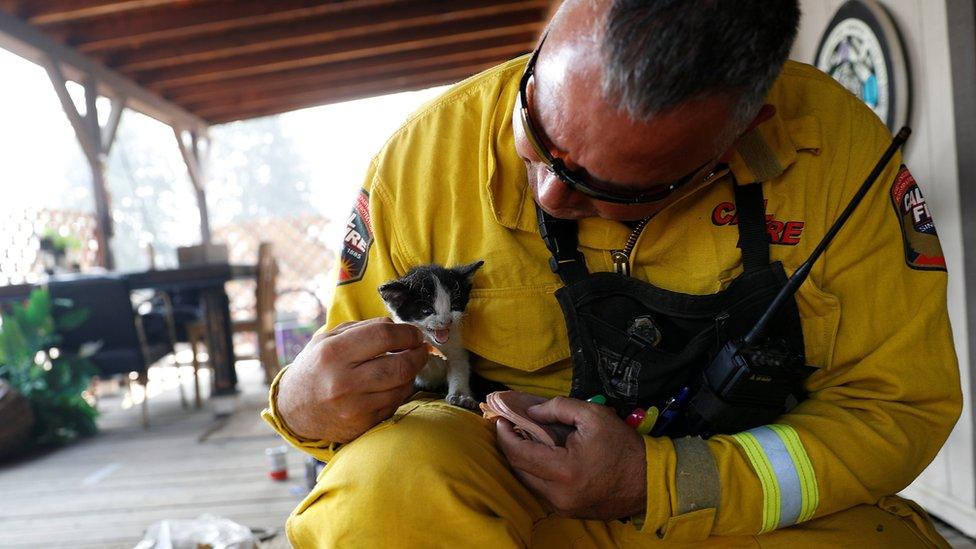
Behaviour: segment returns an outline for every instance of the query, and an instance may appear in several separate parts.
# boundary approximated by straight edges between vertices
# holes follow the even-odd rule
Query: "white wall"
[[[956,348],[961,370],[965,404],[961,419],[938,457],[905,493],[936,515],[970,536],[976,536],[976,476],[974,472],[974,432],[970,375],[966,295],[966,279],[963,260],[963,231],[961,218],[952,75],[950,62],[946,0],[880,0],[892,15],[903,36],[912,76],[913,107],[909,124],[914,130],[906,151],[906,161],[923,190],[934,217],[949,269],[948,301]],[[811,64],[823,31],[844,0],[800,0],[804,19],[791,58]],[[924,375],[924,357],[920,357],[918,375]]]

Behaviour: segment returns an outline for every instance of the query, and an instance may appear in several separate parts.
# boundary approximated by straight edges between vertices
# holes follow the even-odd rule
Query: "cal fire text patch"
[[[946,270],[945,260],[938,238],[933,220],[920,189],[906,166],[902,165],[891,188],[892,204],[899,219],[902,232],[908,266],[914,269],[927,270]]]
[[[369,194],[364,188],[357,198],[355,206],[347,221],[343,247],[340,254],[338,284],[340,285],[360,280],[364,275],[368,258],[368,252],[373,240],[371,222],[369,210]]]
[[[805,223],[799,220],[777,220],[773,214],[766,214],[767,232],[770,244],[793,246],[799,244]],[[731,202],[722,202],[713,209],[711,217],[712,223],[717,226],[733,226],[738,224],[738,217],[735,204]],[[768,200],[764,200],[764,209],[768,204]]]

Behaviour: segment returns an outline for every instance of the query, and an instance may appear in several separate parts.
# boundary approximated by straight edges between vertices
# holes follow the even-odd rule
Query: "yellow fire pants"
[[[494,427],[478,416],[436,400],[420,399],[402,405],[396,415],[339,450],[319,477],[317,486],[292,514],[287,523],[288,538],[296,548],[319,547],[357,548],[386,547],[556,547],[640,547],[681,546],[659,540],[653,533],[640,532],[631,524],[570,519],[547,514],[542,505],[513,475],[495,443]],[[689,545],[696,547],[882,547],[886,549],[926,547],[948,547],[929,522],[901,498],[884,498],[879,506],[864,505],[757,537],[715,537]]]

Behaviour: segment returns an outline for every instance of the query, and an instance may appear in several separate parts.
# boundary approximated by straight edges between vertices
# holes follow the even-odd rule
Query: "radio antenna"
[[[895,136],[891,143],[851,200],[806,261],[794,272],[755,325],[742,341],[744,347],[754,345],[762,335],[772,318],[777,314],[784,304],[797,290],[807,277],[813,265],[822,254],[862,200],[870,188],[899,148],[904,145],[911,133],[911,129],[906,126],[901,128]]]

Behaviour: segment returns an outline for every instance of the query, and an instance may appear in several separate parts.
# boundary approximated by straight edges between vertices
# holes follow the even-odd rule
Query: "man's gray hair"
[[[798,0],[614,0],[607,19],[601,53],[605,61],[603,92],[607,100],[618,101],[618,107],[635,119],[644,120],[686,101],[717,93],[726,93],[738,101],[733,114],[735,131],[740,131],[757,114],[766,94],[782,68],[796,36],[800,15]]]

